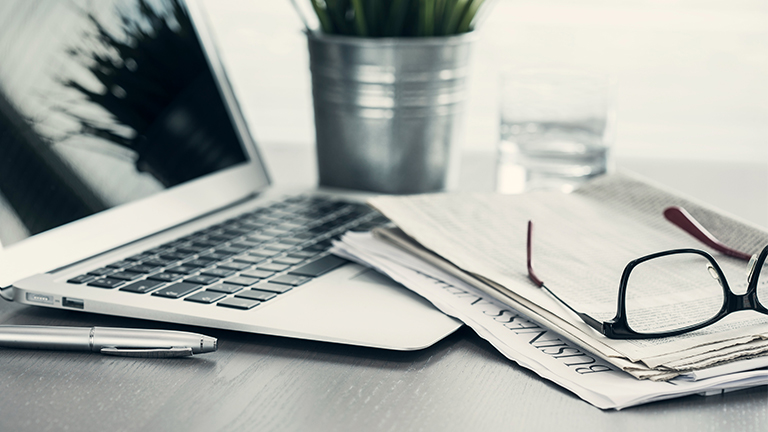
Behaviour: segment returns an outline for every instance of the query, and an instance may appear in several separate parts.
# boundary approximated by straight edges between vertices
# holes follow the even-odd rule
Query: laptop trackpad
[[[451,333],[461,326],[460,322],[440,312],[426,300],[388,278],[375,271],[356,264],[348,264],[316,280],[296,288],[294,292],[262,310],[259,315],[267,321],[277,320],[291,332],[288,336],[301,338],[303,333],[312,339],[399,350],[413,350],[428,347]]]

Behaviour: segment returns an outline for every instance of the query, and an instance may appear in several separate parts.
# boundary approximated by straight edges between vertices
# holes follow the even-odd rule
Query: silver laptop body
[[[323,249],[305,260],[298,249],[273,250],[258,242],[261,230],[272,228],[290,229],[296,224],[280,220],[286,209],[313,203],[315,196],[326,195],[332,204],[320,206],[346,214],[363,208],[348,196],[303,193],[303,201],[282,201],[291,194],[269,187],[269,178],[218,58],[200,6],[193,1],[114,0],[109,2],[27,1],[3,2],[0,21],[13,18],[13,25],[0,25],[4,65],[0,67],[0,128],[0,155],[0,169],[14,176],[0,174],[0,206],[24,224],[28,237],[0,250],[0,283],[5,297],[24,304],[323,341],[400,350],[418,349],[434,344],[461,325],[409,291],[370,270],[355,264],[334,262],[330,270],[307,276],[300,269],[322,259],[333,261]],[[153,280],[151,288],[140,285],[173,268],[187,271],[175,280]],[[133,273],[113,287],[93,282],[113,279],[139,267],[146,272],[137,277]],[[178,251],[177,260],[163,265],[143,265]],[[377,217],[371,213],[352,225],[362,227]],[[213,270],[211,275],[203,274],[210,256]],[[216,246],[212,239],[229,234]],[[11,181],[29,176],[27,182]],[[31,205],[27,196],[38,197]],[[225,231],[234,222],[237,229]],[[258,225],[267,219],[272,225]]]

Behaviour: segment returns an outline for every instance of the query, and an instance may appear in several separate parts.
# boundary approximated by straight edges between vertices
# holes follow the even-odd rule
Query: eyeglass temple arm
[[[529,219],[527,229],[527,268],[529,279],[538,287],[543,287],[544,283],[537,277],[534,271],[532,261],[532,239],[533,223]]]
[[[533,223],[529,219],[527,231],[527,268],[529,279],[538,287],[543,289],[551,296],[578,316],[588,325],[601,333],[605,334],[605,330],[604,323],[595,319],[584,313],[577,311],[567,303],[561,299],[553,292],[547,288],[542,280],[537,277],[533,268],[532,259],[532,239]]]
[[[697,239],[706,245],[726,255],[749,261],[752,255],[738,251],[727,246],[718,240],[710,233],[684,209],[678,206],[672,206],[664,210],[664,214],[665,218]]]

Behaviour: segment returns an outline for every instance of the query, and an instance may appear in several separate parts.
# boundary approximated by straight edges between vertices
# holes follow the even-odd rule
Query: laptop
[[[0,4],[0,217],[0,239],[5,247],[0,254],[0,285],[3,297],[28,305],[397,350],[414,350],[430,346],[456,330],[461,323],[441,313],[423,299],[373,271],[330,254],[331,242],[348,230],[367,230],[388,221],[354,197],[319,191],[286,192],[271,187],[264,163],[236,101],[197,2],[174,0],[45,1],[9,0]]]

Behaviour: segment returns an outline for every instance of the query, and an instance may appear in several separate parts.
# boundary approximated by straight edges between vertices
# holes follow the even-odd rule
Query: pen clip
[[[191,347],[152,348],[129,348],[105,347],[100,350],[101,354],[127,357],[150,358],[170,358],[192,356],[193,352]]]

